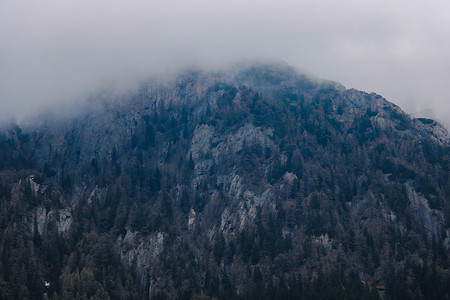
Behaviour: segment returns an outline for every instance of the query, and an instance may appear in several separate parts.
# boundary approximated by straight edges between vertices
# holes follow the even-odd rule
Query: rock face
[[[48,118],[34,126],[5,128],[0,136],[0,255],[0,296],[26,298],[45,293],[54,298],[159,298],[194,297],[243,298],[282,297],[329,298],[331,290],[338,297],[375,298],[379,296],[390,299],[411,297],[443,299],[449,297],[450,161],[448,131],[432,119],[413,119],[381,96],[346,88],[335,82],[312,79],[285,66],[269,65],[249,65],[219,73],[200,71],[186,72],[167,82],[150,82],[121,101],[106,101],[103,106],[65,120]],[[44,281],[51,282],[50,288],[37,284]],[[24,281],[24,273],[35,274]]]

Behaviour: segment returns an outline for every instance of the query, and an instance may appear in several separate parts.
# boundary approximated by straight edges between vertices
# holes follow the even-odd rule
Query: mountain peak
[[[331,292],[339,298],[423,298],[434,294],[436,299],[450,296],[447,283],[450,277],[448,250],[450,210],[448,131],[432,119],[412,118],[380,95],[346,88],[336,82],[316,79],[279,64],[251,64],[211,73],[200,69],[189,70],[170,80],[150,81],[119,99],[104,102],[96,108],[82,111],[69,119],[47,117],[38,125],[22,128],[16,126],[0,134],[0,218],[1,279],[1,294],[11,297],[25,290],[39,298],[45,291],[52,298],[128,298],[133,299],[184,298],[254,299],[279,297],[328,298]],[[45,280],[50,287],[40,285]]]

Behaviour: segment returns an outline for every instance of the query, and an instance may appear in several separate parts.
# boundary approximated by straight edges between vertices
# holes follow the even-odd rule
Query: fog
[[[265,0],[254,1],[216,0],[117,1],[111,0],[71,1],[44,0],[38,1],[14,0],[0,0],[0,119],[15,118],[19,121],[48,107],[77,102],[99,89],[111,88],[122,90],[133,88],[137,82],[151,76],[166,74],[188,66],[216,67],[247,59],[280,59],[295,67],[312,73],[322,78],[337,81],[346,86],[380,94],[410,113],[427,110],[427,114],[433,114],[450,128],[450,108],[448,88],[450,83],[450,2],[442,0],[422,1],[386,1],[317,0],[313,1]]]

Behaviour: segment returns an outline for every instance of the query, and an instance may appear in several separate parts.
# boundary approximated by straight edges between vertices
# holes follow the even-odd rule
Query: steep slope
[[[443,299],[449,296],[450,203],[449,138],[447,131],[433,120],[411,118],[398,107],[378,95],[347,89],[334,82],[314,80],[285,66],[254,64],[222,72],[189,71],[168,82],[150,82],[125,99],[103,103],[103,107],[69,119],[47,119],[39,125],[5,129],[0,138],[1,258],[0,271],[1,296],[11,298],[41,298],[44,293],[53,298],[187,298],[204,296],[224,298],[332,298],[381,298],[392,299],[411,297]]]

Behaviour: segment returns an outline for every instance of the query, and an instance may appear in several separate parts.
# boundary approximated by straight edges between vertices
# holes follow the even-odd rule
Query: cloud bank
[[[442,0],[423,1],[413,0],[386,1],[273,0],[245,1],[227,0],[165,0],[137,0],[121,1],[115,0],[73,1],[43,0],[39,1],[21,0],[1,0],[0,5],[0,118],[14,114],[19,120],[48,106],[76,101],[102,87],[113,86],[124,88],[130,87],[140,79],[191,65],[216,66],[244,59],[280,59],[300,69],[309,71],[323,78],[338,81],[345,85],[369,92],[377,92],[411,113],[429,108],[450,128],[450,102],[447,89],[450,83],[450,2]]]

